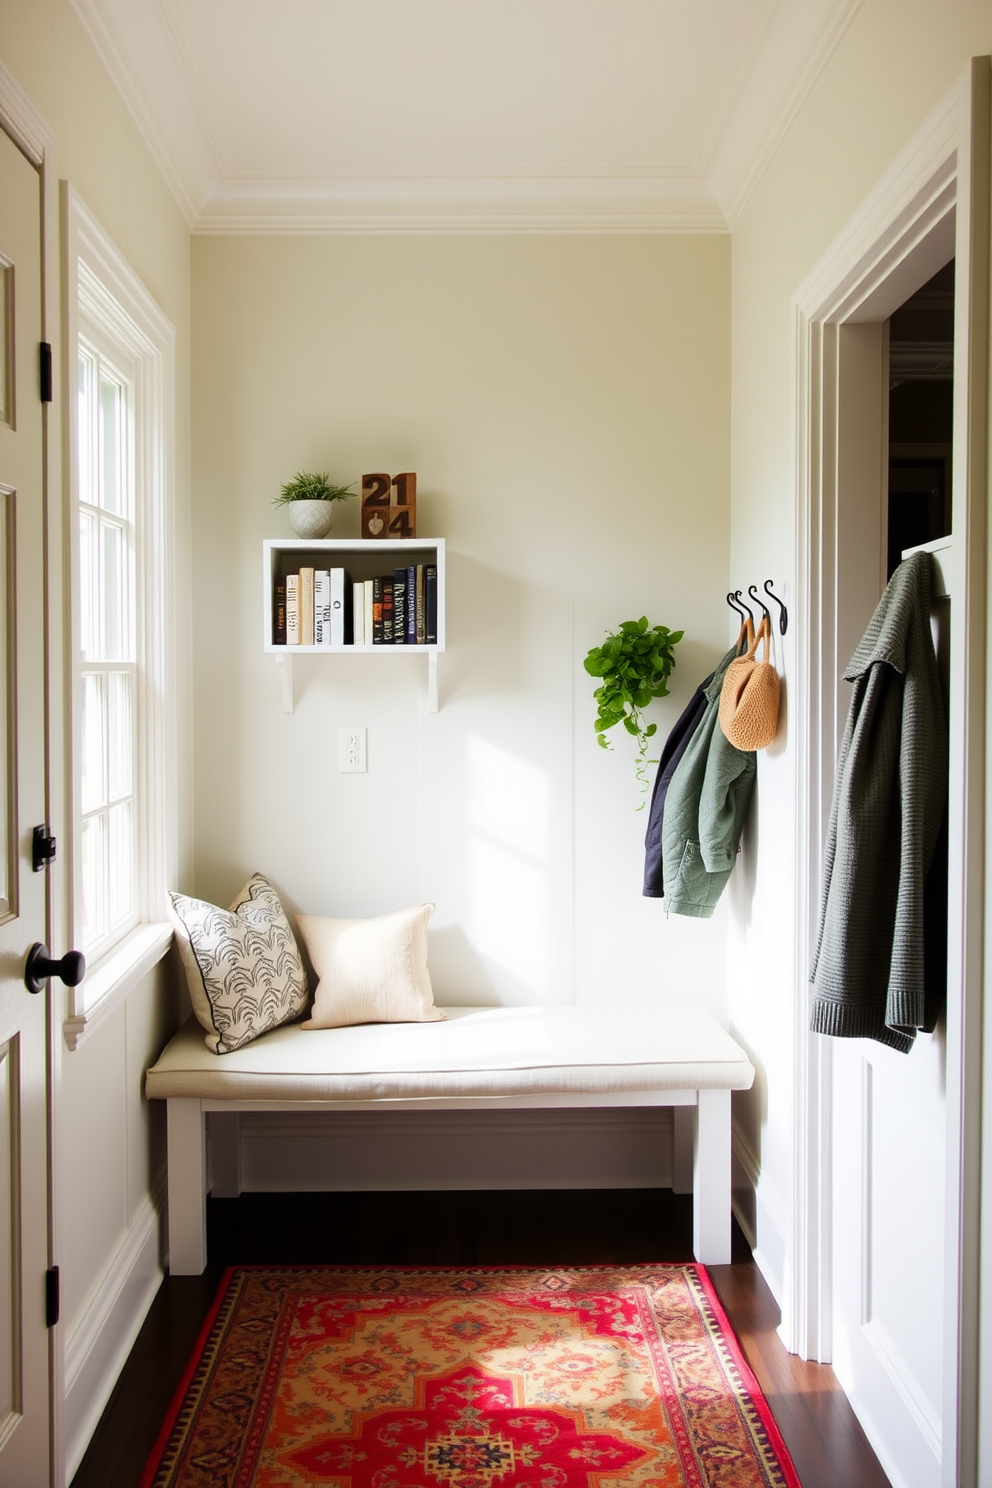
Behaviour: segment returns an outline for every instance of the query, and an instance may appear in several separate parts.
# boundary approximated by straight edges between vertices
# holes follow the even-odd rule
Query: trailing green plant
[[[607,633],[607,639],[601,646],[590,648],[583,665],[590,675],[601,680],[594,693],[598,709],[594,725],[600,746],[608,750],[611,746],[606,737],[607,730],[621,724],[638,743],[635,773],[643,794],[648,790],[647,766],[658,762],[647,757],[648,743],[657,731],[657,724],[645,722],[644,711],[654,699],[668,695],[667,680],[675,664],[674,647],[683,638],[684,631],[672,631],[661,625],[650,626],[643,615],[639,620],[623,621],[616,631]],[[642,800],[636,809],[643,810],[646,802]]]
[[[293,480],[282,485],[280,494],[272,500],[274,505],[282,505],[302,500],[341,501],[352,498],[355,494],[351,488],[354,482],[346,486],[331,483],[329,473],[297,472]]]

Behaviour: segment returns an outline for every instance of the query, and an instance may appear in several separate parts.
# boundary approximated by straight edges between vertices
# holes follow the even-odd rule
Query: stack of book
[[[364,581],[353,581],[342,566],[324,570],[303,567],[275,582],[273,617],[273,641],[274,645],[332,646],[403,645],[437,644],[437,565],[429,563],[401,567]]]

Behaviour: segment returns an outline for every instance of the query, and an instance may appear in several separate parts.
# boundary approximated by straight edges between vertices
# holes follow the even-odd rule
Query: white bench
[[[206,1113],[228,1113],[233,1120],[212,1125],[214,1191],[230,1197],[240,1192],[237,1113],[253,1111],[451,1109],[656,1106],[675,1106],[677,1125],[692,1124],[692,1165],[676,1162],[675,1189],[694,1192],[694,1255],[707,1265],[729,1263],[731,1242],[731,1090],[750,1088],[755,1073],[743,1050],[708,1013],[693,1007],[656,1003],[646,1007],[447,1008],[447,1022],[364,1025],[323,1031],[286,1025],[227,1055],[208,1052],[200,1025],[190,1019],[146,1075],[146,1096],[167,1101],[169,1270],[176,1275],[200,1275],[206,1264]]]

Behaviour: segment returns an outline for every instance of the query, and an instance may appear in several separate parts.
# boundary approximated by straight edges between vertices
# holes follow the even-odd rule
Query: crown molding
[[[720,142],[703,171],[733,230],[863,4],[863,0],[817,0],[814,5],[798,6],[780,0],[742,94],[727,118]]]
[[[724,235],[729,231],[723,218],[667,215],[626,217],[616,215],[487,214],[409,215],[394,214],[293,216],[284,212],[276,216],[254,215],[214,215],[207,211],[200,217],[194,236],[266,235],[275,236],[423,235],[427,236],[508,235]]]
[[[461,178],[369,177],[346,172],[319,181],[287,170],[278,177],[232,164],[199,94],[195,60],[186,58],[177,9],[165,0],[69,0],[120,95],[191,232],[204,234],[263,233],[697,232],[720,233],[732,229],[864,0],[769,0],[763,27],[758,29],[723,108],[713,118],[690,165],[648,170],[625,166],[609,176],[562,172],[543,176],[507,173]]]
[[[141,58],[148,55],[146,47],[127,46],[117,26],[110,23],[99,0],[70,0],[73,11],[122,99],[144,143],[191,232],[195,228],[199,210],[219,172],[194,121],[195,100],[180,87],[180,66],[159,65],[151,78],[142,75]],[[166,107],[171,121],[186,119],[188,124],[181,131],[173,127],[167,140],[158,124],[151,102],[153,98]],[[164,48],[175,51],[170,33],[163,26],[156,40],[159,59]],[[141,7],[141,14],[133,18],[141,24],[154,14],[150,7]],[[162,100],[165,90],[173,92],[171,100]],[[127,14],[118,9],[117,22]]]
[[[643,176],[614,177],[418,178],[307,180],[228,180],[205,205],[195,227],[196,234],[439,233],[725,233],[728,226],[719,207],[700,181]]]
[[[36,168],[40,168],[51,155],[55,141],[54,133],[10,71],[0,61],[0,124]]]

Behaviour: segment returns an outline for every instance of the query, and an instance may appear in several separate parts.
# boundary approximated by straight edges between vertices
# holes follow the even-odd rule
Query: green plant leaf
[[[614,632],[607,632],[603,645],[590,648],[583,663],[586,672],[601,682],[593,691],[597,709],[594,727],[598,742],[603,749],[611,748],[605,734],[620,723],[637,742],[635,773],[642,792],[647,792],[649,784],[646,768],[658,762],[647,758],[647,742],[657,733],[657,723],[645,723],[643,711],[654,700],[668,696],[668,678],[675,664],[675,646],[683,637],[683,630],[673,631],[662,625],[650,626],[646,616],[633,620],[624,620]]]

